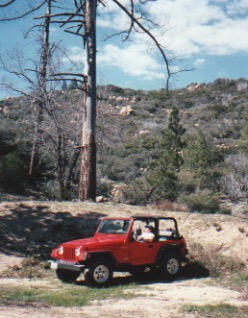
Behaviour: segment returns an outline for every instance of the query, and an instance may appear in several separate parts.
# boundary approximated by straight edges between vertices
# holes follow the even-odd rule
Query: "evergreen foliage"
[[[156,157],[151,164],[150,171],[147,176],[147,180],[151,187],[154,188],[153,196],[155,200],[159,200],[168,199],[174,201],[177,197],[179,193],[179,185],[178,174],[183,163],[182,150],[185,146],[185,142],[182,140],[185,130],[180,123],[179,112],[177,108],[173,107],[170,114],[168,128],[164,129],[161,134],[161,138],[160,142],[159,147],[157,151]]]
[[[73,79],[70,84],[68,88],[70,90],[74,90],[78,88],[78,84],[76,79]]]
[[[185,163],[184,167],[190,171],[196,181],[196,185],[201,189],[210,188],[214,189],[216,179],[220,176],[214,168],[220,161],[223,161],[223,155],[219,152],[209,143],[204,135],[200,129],[197,129],[197,133],[193,136],[192,136],[188,142],[187,147],[184,152],[184,157]]]
[[[248,155],[248,113],[245,117],[245,124],[241,133],[240,145],[241,149],[244,153]]]
[[[185,197],[185,203],[186,201],[188,207],[191,212],[210,213],[215,213],[220,211],[220,203],[219,199],[217,195],[213,195],[210,191],[205,191],[199,192],[198,190],[198,192],[190,194],[189,195]]]
[[[25,192],[25,187],[28,182],[28,178],[26,166],[25,157],[19,150],[18,144],[14,144],[10,143],[10,140],[6,141],[3,135],[0,135],[0,147],[1,151],[0,156],[0,190],[5,191],[22,193]],[[11,138],[14,136],[9,136],[7,137]]]
[[[64,79],[62,83],[61,89],[64,90],[64,91],[68,89],[67,83]]]

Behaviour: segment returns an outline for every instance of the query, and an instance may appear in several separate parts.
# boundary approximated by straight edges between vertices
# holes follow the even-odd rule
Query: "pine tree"
[[[224,160],[222,154],[217,151],[206,139],[206,138],[200,129],[197,129],[197,133],[191,137],[188,143],[187,148],[184,152],[185,168],[189,170],[192,174],[197,186],[202,189],[205,188],[209,188],[213,187],[215,183],[215,179],[219,176],[214,166],[219,162]]]
[[[178,175],[180,168],[183,163],[182,150],[185,146],[185,142],[182,140],[185,130],[180,123],[179,110],[174,106],[170,114],[168,127],[162,131],[161,138],[156,156],[151,165],[150,170],[147,176],[147,180],[149,184],[153,190],[152,195],[155,200],[159,200],[166,199],[173,201],[177,198],[179,190],[179,184]]]
[[[248,113],[245,117],[246,124],[244,126],[241,134],[241,138],[239,144],[240,147],[242,152],[246,154],[248,154]]]
[[[70,90],[74,90],[78,88],[78,84],[76,79],[73,79],[70,84],[68,88]]]
[[[68,88],[67,84],[65,80],[63,80],[61,88],[63,91],[66,91]]]

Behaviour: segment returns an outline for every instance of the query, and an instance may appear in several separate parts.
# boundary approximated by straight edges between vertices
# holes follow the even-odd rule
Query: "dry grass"
[[[50,276],[51,276],[50,266],[49,263],[30,257],[26,257],[28,258],[23,258],[21,262],[20,259],[17,263],[13,263],[9,262],[5,269],[1,271],[0,276],[2,278],[44,278]]]
[[[242,261],[238,261],[234,255],[234,257],[230,256],[225,256],[221,254],[221,250],[224,246],[221,246],[217,249],[211,247],[207,248],[198,243],[191,244],[191,260],[192,262],[200,265],[208,270],[211,277],[222,277],[235,271],[239,271],[244,269],[245,265]]]
[[[241,318],[246,318],[247,316],[247,312],[248,308],[247,306],[239,307],[224,303],[220,303],[222,304],[214,305],[205,305],[201,306],[191,305],[184,306],[182,309],[183,312],[191,313],[195,315],[197,317],[202,317],[221,318],[223,317],[228,318],[238,317]]]
[[[204,215],[202,214],[185,212],[184,206],[179,206],[169,202],[162,202],[155,206],[140,207],[121,204],[105,203],[100,204],[92,203],[70,202],[4,202],[0,203],[0,210],[1,222],[3,231],[0,234],[0,247],[3,252],[13,255],[22,252],[23,257],[28,257],[33,256],[29,262],[39,259],[47,260],[52,248],[61,242],[88,236],[92,234],[101,217],[108,215],[115,216],[148,215],[157,215],[172,216],[176,218],[178,222],[180,234],[184,236],[187,242],[190,255],[192,260],[203,265],[209,270],[211,275],[216,276],[221,275],[224,269],[230,271],[244,267],[248,268],[248,238],[246,234],[248,231],[248,219],[225,215],[211,214]],[[11,264],[12,272],[16,275],[33,276],[32,267],[21,263],[21,268],[13,268],[15,264]],[[182,212],[176,212],[179,208]]]
[[[152,205],[155,209],[166,211],[172,211],[185,212],[189,212],[189,210],[187,206],[185,204],[179,203],[168,201],[162,201]]]

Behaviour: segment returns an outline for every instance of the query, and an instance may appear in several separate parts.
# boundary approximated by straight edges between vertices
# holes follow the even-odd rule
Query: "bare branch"
[[[67,30],[65,30],[65,32],[75,35],[79,36],[83,38],[84,38],[84,35],[80,34],[79,33]]]
[[[73,13],[66,12],[64,13],[52,14],[49,16],[50,18],[59,17],[63,17],[67,16],[70,17],[75,14]],[[39,19],[43,19],[47,17],[47,15],[43,15],[43,16],[34,17],[35,20]],[[79,17],[83,17],[84,19],[84,14],[78,14],[75,16]]]
[[[86,75],[77,73],[69,73],[66,72],[62,73],[50,74],[48,75],[52,77],[53,76],[73,76],[82,77],[86,79],[87,77]]]
[[[37,96],[27,93],[27,92],[20,89],[18,89],[10,84],[5,83],[1,83],[1,87],[2,86],[7,90],[11,90],[11,91],[30,98],[33,99],[37,100],[35,101],[40,101],[40,100]]]
[[[68,81],[72,81],[76,79],[74,78],[54,78],[46,81],[49,81],[47,82],[58,81],[65,81],[63,80]],[[84,84],[85,84],[85,81],[77,79],[77,82]],[[80,89],[82,90],[82,88],[77,88]],[[84,89],[83,89],[84,91],[86,90]]]
[[[62,24],[73,23],[79,23],[84,24],[84,21],[82,20],[75,20],[69,21],[65,20],[67,21],[57,20],[53,20],[49,23],[57,23],[61,24],[62,22]]]
[[[25,32],[23,32],[24,39],[27,39],[29,35],[29,32],[30,34],[33,29],[43,27],[43,25],[39,24],[37,25],[35,25],[30,28],[30,29]]]
[[[32,79],[27,76],[24,72],[22,72],[12,69],[9,67],[5,66],[1,66],[0,69],[1,69],[11,74],[13,74],[20,78],[22,78],[26,80],[31,84],[34,85],[34,83]]]
[[[123,5],[117,0],[113,0],[127,15],[144,33],[148,35],[155,45],[161,54],[166,66],[167,73],[168,75],[167,76],[166,87],[168,91],[169,84],[169,80],[171,76],[169,61],[166,55],[162,46],[158,41],[154,35],[150,32],[150,30],[145,27],[132,13],[132,10],[131,12]]]
[[[128,40],[129,37],[131,33],[134,26],[134,21],[132,18],[131,21],[129,29],[127,30],[127,34],[124,40],[124,41]],[[131,14],[130,12],[131,16],[135,17],[134,16],[134,5],[133,0],[130,0],[131,6]]]
[[[8,3],[2,4],[0,5],[0,9],[2,7],[6,7],[15,2],[15,0],[11,0],[7,2]]]
[[[173,72],[171,72],[171,76],[175,75],[182,72],[187,72],[195,70],[196,69],[192,68],[190,69],[186,69],[180,70]]]
[[[21,15],[15,17],[9,18],[0,19],[0,22],[4,22],[9,21],[17,20],[27,16],[32,13],[39,9],[45,4],[46,4],[47,0],[44,0],[41,4],[34,8],[33,8],[30,10]],[[14,1],[16,0],[12,0]]]
[[[99,4],[100,2],[105,8],[106,6],[106,2],[103,0],[99,0]]]
[[[68,20],[68,22],[72,20],[75,16],[81,16],[79,13],[80,10],[83,9],[84,5],[85,7],[85,4],[81,4],[81,6],[77,6],[77,8],[76,12],[71,15]],[[62,24],[63,27],[66,23],[63,23],[65,24]]]

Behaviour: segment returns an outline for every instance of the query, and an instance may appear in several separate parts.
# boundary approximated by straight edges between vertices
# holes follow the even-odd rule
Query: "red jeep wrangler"
[[[140,274],[148,270],[158,269],[162,277],[175,277],[178,273],[181,267],[181,263],[187,261],[186,257],[187,253],[186,244],[184,238],[179,235],[177,221],[171,217],[151,217],[135,216],[131,217],[110,218],[108,217],[102,218],[97,230],[93,237],[64,243],[52,251],[51,256],[54,260],[51,261],[51,268],[56,270],[57,277],[64,282],[73,282],[78,278],[81,272],[83,272],[87,283],[91,285],[103,285],[109,283],[114,272],[122,272],[126,271],[132,274]],[[154,238],[152,242],[138,241],[137,238],[148,225],[153,230]]]

